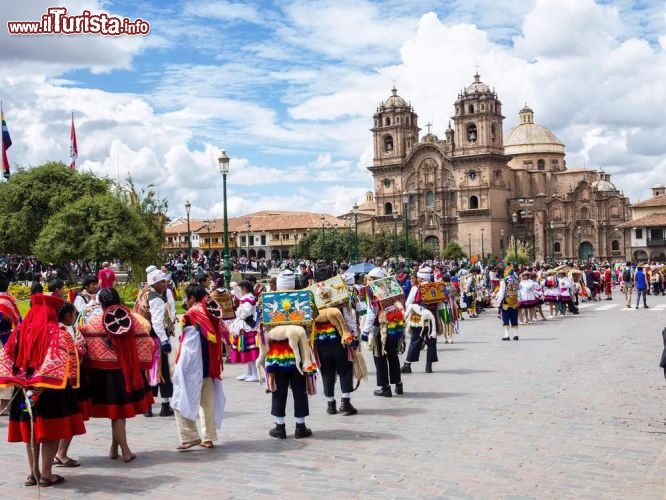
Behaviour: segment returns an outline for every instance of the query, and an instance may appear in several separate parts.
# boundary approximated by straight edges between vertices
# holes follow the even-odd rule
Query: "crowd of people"
[[[112,428],[108,459],[130,462],[136,458],[127,440],[126,420],[139,415],[150,418],[157,398],[160,417],[175,417],[179,452],[195,447],[214,448],[223,417],[226,400],[222,380],[224,362],[246,365],[237,381],[263,384],[271,396],[271,413],[275,422],[268,436],[286,440],[286,402],[291,390],[295,420],[294,437],[299,440],[314,435],[304,422],[309,414],[309,397],[316,393],[316,375],[321,377],[327,413],[349,416],[360,413],[351,400],[355,380],[368,376],[360,346],[364,345],[372,353],[376,376],[375,397],[390,397],[404,393],[403,376],[411,374],[425,349],[424,373],[434,373],[433,365],[438,362],[437,342],[453,343],[464,319],[476,319],[483,310],[494,311],[501,319],[502,341],[519,340],[518,325],[577,313],[581,301],[613,300],[612,287],[619,287],[624,293],[625,306],[630,308],[636,290],[636,307],[647,307],[646,294],[664,292],[662,270],[656,266],[595,264],[528,265],[500,264],[492,267],[463,260],[434,260],[407,266],[404,262],[367,267],[366,273],[353,273],[347,263],[332,265],[320,261],[282,262],[282,268],[264,284],[252,273],[238,283],[225,284],[217,270],[196,272],[181,297],[177,297],[172,261],[146,269],[147,280],[131,310],[123,303],[114,287],[115,275],[106,262],[96,276],[85,277],[80,292],[66,298],[62,279],[50,279],[47,292],[35,285],[28,314],[22,319],[15,300],[8,294],[9,274],[0,272],[0,388],[0,407],[9,411],[9,442],[25,442],[29,469],[25,485],[47,487],[66,481],[52,467],[76,467],[82,464],[68,454],[73,437],[86,433],[85,422],[92,418],[109,419]],[[345,290],[344,299],[320,309],[309,321],[273,325],[266,315],[265,292],[286,293],[336,286]],[[302,296],[280,295],[270,315],[302,313]],[[178,329],[177,301],[182,299],[185,310]],[[335,386],[339,383],[339,406]]]

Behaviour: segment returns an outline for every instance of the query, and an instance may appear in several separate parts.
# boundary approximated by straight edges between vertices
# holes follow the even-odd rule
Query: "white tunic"
[[[186,418],[195,421],[199,413],[200,401],[203,382],[203,365],[201,345],[201,335],[194,326],[188,326],[183,330],[178,361],[175,366],[172,378],[174,389],[173,396],[171,400],[172,407],[177,410]],[[222,380],[213,379],[214,401],[214,417],[216,429],[220,429],[226,399],[223,389]]]

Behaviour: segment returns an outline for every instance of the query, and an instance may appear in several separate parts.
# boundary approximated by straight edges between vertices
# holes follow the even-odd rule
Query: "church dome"
[[[428,133],[422,137],[421,142],[424,143],[431,143],[435,142],[439,140],[437,136],[436,135],[431,133]]]
[[[506,155],[515,155],[523,153],[557,153],[564,154],[564,145],[552,131],[540,125],[534,123],[532,109],[525,105],[519,114],[520,118],[520,124],[506,132],[503,139]]]
[[[610,182],[605,180],[599,180],[592,183],[592,189],[598,191],[605,191],[607,192],[612,191],[610,192],[616,191],[616,187]]]
[[[407,107],[408,105],[404,99],[397,95],[397,90],[394,86],[392,89],[392,94],[384,103],[384,107]]]
[[[480,81],[480,76],[477,72],[474,76],[474,82],[467,87],[466,87],[465,91],[467,94],[480,93],[491,93],[490,88],[485,84]]]

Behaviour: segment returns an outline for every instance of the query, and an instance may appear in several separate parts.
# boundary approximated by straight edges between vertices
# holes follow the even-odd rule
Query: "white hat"
[[[277,290],[280,291],[294,290],[295,286],[295,276],[293,272],[289,269],[285,269],[277,276],[276,280]]]
[[[368,272],[367,276],[374,279],[378,279],[385,278],[386,276],[385,272],[382,268],[378,267],[374,268]]]
[[[148,272],[147,281],[149,286],[151,286],[157,283],[162,281],[166,281],[167,279],[166,275],[159,270],[157,268],[149,273]]]
[[[432,279],[432,270],[429,266],[425,266],[420,268],[417,272],[417,276],[420,280],[427,281],[431,281]]]
[[[151,265],[147,267],[145,271],[147,275],[153,271],[158,269],[157,268],[155,265]]]
[[[347,271],[346,270],[341,276],[344,281],[346,285],[351,286],[355,284],[355,277],[353,272]]]

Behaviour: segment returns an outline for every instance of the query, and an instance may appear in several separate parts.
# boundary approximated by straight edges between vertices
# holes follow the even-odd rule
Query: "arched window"
[[[388,126],[390,126],[391,122],[390,117],[386,117],[385,121],[385,125]]]
[[[613,240],[611,244],[611,247],[612,251],[619,251],[620,247],[619,241],[617,240]]]
[[[392,215],[393,211],[392,203],[388,202],[384,204],[384,215]]]
[[[555,242],[554,245],[554,252],[556,253],[560,253],[561,251],[561,247],[560,242]]]
[[[392,136],[388,135],[387,135],[385,136],[384,137],[384,148],[385,152],[392,152],[393,150],[393,140]]]
[[[474,105],[472,105],[470,104],[468,108],[470,114],[473,114],[474,112]]]
[[[476,125],[472,123],[467,126],[467,138],[468,142],[473,143],[477,142],[477,129]]]
[[[469,208],[472,209],[477,209],[479,208],[479,204],[478,197],[476,196],[471,196],[469,199]]]
[[[540,170],[544,170],[545,168],[545,162],[543,159],[539,159],[537,162],[537,169]]]
[[[428,191],[426,194],[426,207],[430,208],[434,207],[434,194],[432,191]]]

